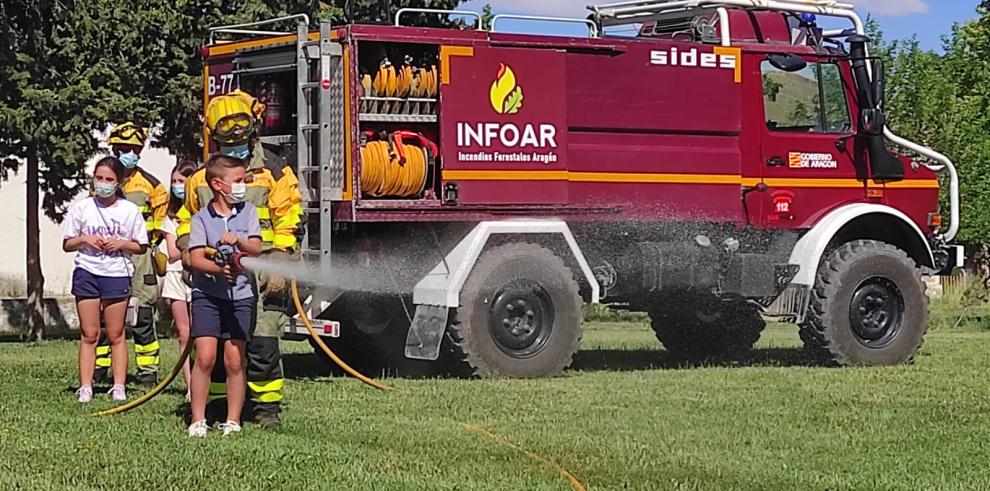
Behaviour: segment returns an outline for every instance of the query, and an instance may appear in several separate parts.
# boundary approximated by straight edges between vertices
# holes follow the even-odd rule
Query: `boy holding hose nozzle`
[[[297,237],[303,212],[297,178],[287,161],[262,146],[257,134],[266,106],[246,92],[236,90],[228,94],[212,98],[207,107],[205,121],[207,133],[220,154],[246,162],[247,201],[257,208],[262,240],[262,257],[269,262],[297,261]],[[250,401],[250,414],[254,421],[265,428],[279,426],[284,382],[279,341],[288,321],[285,311],[288,300],[285,280],[275,275],[258,275],[257,324],[247,347],[247,379]],[[177,243],[182,250],[188,238],[191,215],[200,211],[214,196],[202,168],[187,179],[184,205],[178,214]],[[222,371],[217,371],[210,385],[211,412],[221,412],[225,386]]]
[[[214,194],[212,202],[192,217],[188,245],[190,266],[193,272],[191,331],[196,353],[192,370],[191,401],[192,423],[187,431],[190,437],[204,437],[208,429],[205,413],[212,372],[216,363],[218,343],[223,343],[223,360],[226,376],[227,408],[226,422],[220,425],[224,436],[241,430],[240,419],[246,393],[244,363],[246,348],[256,313],[254,276],[244,273],[240,265],[240,255],[256,256],[261,253],[261,231],[255,206],[244,202],[246,194],[244,161],[216,154],[205,165],[206,178]],[[214,243],[215,250],[207,251]]]

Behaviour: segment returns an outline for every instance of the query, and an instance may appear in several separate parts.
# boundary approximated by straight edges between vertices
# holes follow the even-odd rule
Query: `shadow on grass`
[[[665,350],[637,349],[624,350],[620,349],[593,349],[580,351],[575,354],[571,370],[580,371],[625,371],[687,369],[705,367],[736,367],[740,368],[753,367],[773,367],[818,366],[814,358],[801,348],[769,348],[758,349],[745,358],[732,360],[685,361],[672,355]]]
[[[451,369],[451,364],[442,360],[435,362],[431,362],[403,359],[397,364],[390,366],[374,362],[357,360],[351,357],[344,356],[344,361],[361,374],[376,379],[388,377],[393,378],[421,379],[434,378],[457,378],[466,377],[467,373]],[[323,354],[293,353],[283,354],[283,369],[285,377],[291,379],[313,379],[329,377],[349,377],[346,373]]]
[[[609,371],[616,372],[651,370],[670,370],[709,367],[743,368],[750,367],[771,367],[820,366],[812,356],[800,348],[769,348],[756,350],[743,360],[714,360],[702,362],[688,362],[675,357],[665,350],[657,349],[593,349],[579,351],[574,357],[574,361],[569,370],[581,372]],[[469,374],[447,361],[425,362],[402,359],[398,366],[388,367],[367,363],[348,361],[359,372],[372,378],[390,377],[407,378],[466,378]],[[311,379],[347,375],[323,355],[303,353],[293,353],[283,355],[285,377],[292,379]]]

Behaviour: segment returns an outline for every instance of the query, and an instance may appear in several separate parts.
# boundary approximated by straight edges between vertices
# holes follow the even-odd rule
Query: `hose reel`
[[[437,154],[437,146],[420,133],[406,130],[400,130],[389,134],[376,134],[371,131],[364,132],[365,142],[361,148],[361,191],[363,195],[376,198],[418,198],[427,188]],[[404,143],[413,140],[415,144]]]

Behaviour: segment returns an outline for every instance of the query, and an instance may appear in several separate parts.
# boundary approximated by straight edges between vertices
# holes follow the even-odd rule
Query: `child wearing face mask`
[[[177,245],[177,216],[182,208],[185,195],[185,180],[200,167],[194,162],[185,160],[178,163],[171,172],[171,188],[167,211],[160,230],[164,238],[160,245],[160,251],[169,258],[162,284],[161,296],[169,302],[172,317],[178,336],[180,352],[184,351],[189,339],[190,325],[189,303],[191,299],[191,288],[183,279],[183,270],[180,251]],[[191,380],[188,360],[183,367],[183,373],[187,388],[186,397],[187,403],[191,399],[188,388]]]
[[[205,165],[206,180],[213,193],[213,200],[191,218],[188,249],[193,277],[191,334],[195,348],[195,362],[192,369],[191,400],[192,423],[188,429],[189,437],[204,437],[208,429],[205,414],[212,370],[217,362],[218,343],[223,343],[223,361],[226,373],[227,417],[221,428],[225,436],[241,430],[240,418],[246,394],[246,379],[244,369],[246,346],[256,314],[254,275],[237,270],[230,264],[219,264],[207,256],[207,249],[226,245],[245,255],[256,256],[262,252],[262,236],[256,206],[246,202],[245,161],[215,154]]]
[[[127,369],[128,355],[124,332],[124,318],[131,293],[130,282],[135,269],[130,256],[144,253],[149,245],[144,219],[138,207],[123,198],[119,187],[126,173],[122,164],[116,157],[105,157],[96,163],[93,175],[93,196],[79,201],[71,206],[65,218],[63,236],[63,251],[76,253],[72,282],[72,292],[75,297],[81,332],[81,341],[78,360],[80,386],[76,393],[79,403],[89,403],[93,396],[93,381],[97,342],[99,338],[101,314],[104,320],[106,335],[112,348],[113,385],[110,392],[114,401],[126,400],[125,382]]]
[[[113,154],[120,162],[124,169],[124,177],[119,183],[123,198],[136,205],[142,214],[151,244],[160,244],[161,236],[159,230],[166,211],[169,195],[165,185],[149,172],[140,166],[140,157],[149,137],[148,130],[132,122],[127,122],[115,127],[111,132],[107,142]],[[138,382],[147,389],[156,385],[160,361],[158,340],[155,327],[155,312],[159,297],[158,277],[153,268],[153,250],[131,256],[134,271],[130,291],[137,315],[131,319]],[[102,380],[113,363],[112,349],[102,339],[97,348],[96,379]]]

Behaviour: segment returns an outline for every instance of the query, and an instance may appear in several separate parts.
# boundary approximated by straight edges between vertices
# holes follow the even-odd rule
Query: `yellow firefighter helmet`
[[[148,137],[148,130],[139,126],[132,122],[128,121],[115,127],[111,132],[108,141],[109,145],[131,145],[139,147],[143,147]]]
[[[265,105],[249,94],[238,89],[228,94],[213,98],[209,103],[206,112],[205,123],[207,134],[219,143],[232,144],[242,143],[248,140],[257,129],[261,121],[261,117],[265,109]]]

